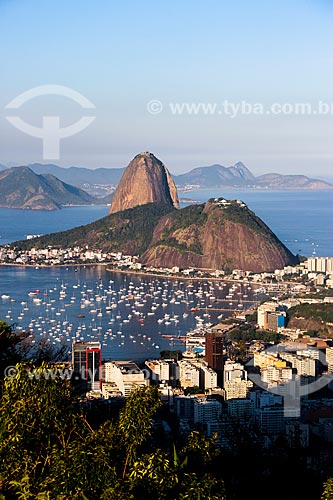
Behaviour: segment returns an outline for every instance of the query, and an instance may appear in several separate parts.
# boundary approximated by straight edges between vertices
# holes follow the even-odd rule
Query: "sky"
[[[163,161],[172,173],[182,173],[192,168],[217,163],[228,166],[241,161],[255,174],[275,172],[333,179],[332,161],[333,157],[333,2],[329,0],[205,0],[170,0],[166,2],[147,0],[70,0],[0,0],[0,164],[55,163],[62,166],[123,167],[140,151],[150,151]],[[21,131],[7,119],[11,116],[19,116],[21,120],[45,131],[45,117],[57,116],[60,128],[66,127],[86,116],[95,118],[83,131],[58,140],[58,148],[45,148],[45,139]],[[86,109],[66,95],[36,95],[16,109],[5,108],[11,101],[24,92],[47,85],[66,87],[84,96],[95,107]],[[296,107],[306,104],[306,111]]]

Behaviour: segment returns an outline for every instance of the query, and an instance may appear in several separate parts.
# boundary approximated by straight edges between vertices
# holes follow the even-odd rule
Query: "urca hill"
[[[114,196],[109,215],[90,224],[63,232],[46,235],[34,240],[16,242],[12,245],[22,249],[34,247],[41,248],[51,245],[67,247],[77,245],[100,249],[104,251],[119,251],[133,255],[139,255],[141,262],[147,265],[166,267],[178,266],[182,268],[191,267],[214,269],[232,269],[236,268],[256,272],[272,270],[297,263],[297,257],[290,252],[264,222],[240,200],[211,199],[207,203],[188,206],[179,210],[177,191],[172,179],[165,165],[152,154],[146,152],[136,156],[125,170]]]

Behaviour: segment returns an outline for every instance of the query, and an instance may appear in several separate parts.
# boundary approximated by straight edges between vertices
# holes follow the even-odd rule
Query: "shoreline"
[[[108,268],[109,262],[93,263],[64,264],[50,265],[37,265],[31,264],[9,263],[4,263],[0,262],[0,266],[7,267],[29,268],[44,269],[48,269],[84,267],[105,267],[108,272],[118,273],[128,275],[154,277],[180,281],[184,280],[189,281],[211,281],[216,282],[239,283],[243,283],[249,285],[257,285],[269,287],[271,285],[277,285],[277,283],[268,283],[260,281],[256,281],[245,279],[238,279],[223,277],[216,277],[212,276],[204,277],[200,277],[182,276],[163,273],[159,274],[159,273],[148,272],[125,269],[118,269]],[[287,286],[289,284],[294,285],[298,283],[296,282],[287,281],[279,284]]]
[[[222,277],[221,278],[213,277],[197,277],[183,276],[161,273],[162,274],[150,272],[138,271],[119,269],[106,268],[106,271],[111,272],[115,272],[123,274],[129,274],[141,276],[158,277],[171,279],[176,280],[182,280],[199,281],[203,280],[208,281],[206,280],[225,281],[232,281],[226,279]]]
[[[223,277],[218,278],[213,276],[207,277],[201,277],[179,276],[166,274],[164,273],[160,274],[149,272],[125,270],[121,269],[117,270],[106,268],[106,271],[111,272],[115,272],[125,274],[129,274],[141,276],[158,277],[164,278],[181,281],[183,280],[190,281],[217,281],[231,283],[244,283],[248,285],[257,285],[266,286],[270,287],[271,283],[260,282],[256,281],[252,281],[241,279],[235,279]],[[284,282],[283,285],[294,284],[298,284],[295,282]],[[273,283],[272,285],[277,285],[277,283]]]
[[[196,281],[200,280],[231,281],[245,281],[243,280],[229,280],[222,277],[221,278],[213,277],[199,277],[179,276],[171,275],[164,273],[160,274],[151,272],[138,271],[122,269],[118,269],[108,268],[109,262],[101,263],[74,264],[72,263],[68,264],[46,265],[23,264],[19,263],[4,263],[0,262],[0,266],[7,267],[17,267],[43,269],[51,269],[73,267],[96,267],[101,266],[106,267],[106,271],[111,272],[117,273],[134,275],[143,276],[167,278],[176,280],[180,280],[182,279]]]
[[[66,264],[48,265],[44,264],[37,265],[39,264],[32,264],[10,263],[6,263],[0,262],[0,266],[13,267],[24,267],[33,268],[40,269],[38,268],[44,269],[46,268],[51,269],[55,269],[61,267],[61,268],[66,267],[64,268],[71,267],[80,267],[105,266],[109,264],[110,263],[102,263],[104,262],[98,263],[87,263],[83,264],[83,263],[74,264],[72,263]]]

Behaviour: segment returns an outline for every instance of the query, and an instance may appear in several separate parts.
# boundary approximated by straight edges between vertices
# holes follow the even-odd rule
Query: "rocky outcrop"
[[[161,218],[155,229],[151,243],[142,257],[143,264],[162,267],[168,264],[182,268],[191,267],[213,269],[241,269],[256,272],[260,272],[282,268],[286,265],[296,263],[297,259],[262,221],[241,202],[235,201],[231,202],[210,202],[204,205],[199,205],[185,208],[178,213],[171,213]]]
[[[126,169],[114,194],[110,210],[110,214],[118,212],[141,205],[149,203],[156,203],[168,205],[171,207],[179,208],[179,202],[176,188],[173,180],[165,165],[151,153],[147,152],[136,155]]]

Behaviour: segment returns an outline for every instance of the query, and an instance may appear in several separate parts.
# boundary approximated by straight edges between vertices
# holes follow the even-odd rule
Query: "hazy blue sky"
[[[229,165],[241,160],[255,173],[271,172],[294,173],[331,177],[333,150],[332,130],[333,114],[265,114],[271,103],[292,103],[307,102],[316,107],[318,101],[333,103],[333,29],[332,0],[205,0],[170,0],[166,2],[147,0],[90,0],[0,0],[0,61],[1,67],[0,90],[0,162],[14,161],[23,164],[43,160],[41,140],[27,136],[7,122],[5,105],[20,93],[36,86],[47,84],[65,85],[81,93],[96,105],[96,109],[83,111],[67,98],[47,96],[35,98],[15,112],[25,121],[41,126],[43,115],[59,115],[63,126],[75,122],[84,114],[96,115],[94,123],[81,133],[61,141],[61,158],[55,162],[62,165],[103,166],[117,167],[126,165],[136,153],[149,149],[165,163],[171,172],[182,172],[193,167],[218,163]],[[209,115],[172,114],[169,103],[217,103],[216,112]],[[239,114],[233,118],[225,115],[220,106],[226,100],[231,103],[261,103],[265,110],[263,115]],[[148,112],[146,104],[152,100],[160,100],[164,111],[153,115]]]

